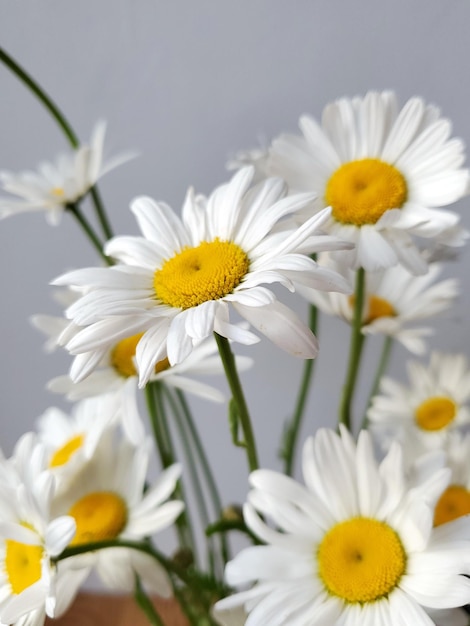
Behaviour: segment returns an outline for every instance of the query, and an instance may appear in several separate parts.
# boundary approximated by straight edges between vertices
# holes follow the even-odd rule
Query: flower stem
[[[297,443],[305,408],[314,368],[314,359],[307,359],[304,363],[304,368],[301,383],[293,416],[290,422],[286,427],[282,452],[282,456],[285,460],[284,471],[285,475],[292,475]],[[314,334],[317,334],[318,311],[316,306],[310,305],[310,317],[309,322],[310,328]]]
[[[145,390],[148,410],[155,441],[163,468],[167,468],[175,462],[175,456],[169,431],[166,422],[166,417],[160,396],[159,383],[154,382],[146,385]],[[184,510],[176,522],[179,540],[182,547],[189,547],[194,555],[196,555],[194,535],[187,515]],[[183,500],[186,506],[187,502],[184,490],[180,483],[175,490],[175,494]]]
[[[73,148],[78,148],[79,144],[79,140],[71,126],[61,111],[44,90],[10,55],[8,55],[4,49],[0,48],[0,60],[27,86],[42,103],[52,116],[60,127]]]
[[[364,336],[361,331],[362,329],[362,323],[363,309],[365,297],[365,272],[363,268],[358,268],[356,275],[356,283],[354,299],[354,310],[351,328],[351,336],[348,366],[346,377],[343,389],[340,408],[339,421],[342,424],[349,430],[351,430],[351,410],[359,368],[364,340]]]
[[[190,433],[191,439],[199,457],[199,461],[207,486],[208,491],[212,501],[213,507],[219,517],[222,512],[222,504],[220,495],[206,454],[200,437],[195,424],[188,404],[185,396],[182,391],[177,389],[176,395],[180,402],[182,408],[183,416],[186,422],[187,427]],[[222,536],[222,544],[221,546],[223,560],[225,564],[229,559],[229,553],[226,538]]]
[[[101,196],[96,185],[91,188],[90,192],[92,197],[96,212],[99,221],[106,239],[113,237],[113,232],[105,211]]]
[[[379,363],[371,390],[369,396],[361,428],[366,430],[368,423],[367,412],[371,405],[374,397],[378,393],[381,380],[387,368],[393,345],[393,339],[390,335],[384,338],[383,346]]]
[[[70,203],[66,205],[66,210],[70,212],[75,218],[98,253],[108,266],[113,264],[112,259],[104,254],[103,245],[90,224],[81,211],[78,204]]]
[[[161,618],[158,614],[153,604],[147,595],[142,585],[138,576],[136,576],[135,586],[134,593],[135,601],[145,614],[148,619],[150,624],[154,626],[165,626]]]
[[[246,449],[249,468],[251,472],[259,468],[259,466],[254,435],[247,405],[236,366],[235,359],[229,343],[228,339],[214,332],[227,380],[229,384],[237,411],[237,416],[241,424],[244,435],[244,445]]]

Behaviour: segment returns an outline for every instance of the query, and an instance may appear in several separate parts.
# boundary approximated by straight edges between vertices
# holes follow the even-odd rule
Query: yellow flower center
[[[459,517],[470,514],[470,492],[464,487],[460,485],[450,485],[442,494],[436,505],[434,519],[434,526],[438,526],[446,523],[458,518]]]
[[[378,296],[370,295],[368,298],[367,307],[364,319],[362,324],[368,324],[382,317],[393,317],[397,315],[396,311],[390,302]],[[354,309],[355,300],[355,296],[351,295],[348,299],[351,309]]]
[[[61,466],[66,464],[77,450],[80,449],[83,444],[84,440],[84,434],[79,434],[70,439],[61,447],[55,451],[51,458],[49,462],[49,466],[50,468]]]
[[[359,226],[376,223],[387,210],[395,208],[401,208],[407,199],[407,185],[404,177],[395,167],[378,159],[367,158],[349,162],[342,165],[334,172],[327,183],[325,196],[327,204],[332,207],[332,215],[338,222]]]
[[[415,411],[415,419],[417,424],[421,429],[429,431],[437,431],[446,427],[452,422],[456,415],[456,405],[449,397],[435,396],[427,399],[418,406]]]
[[[12,540],[7,540],[6,543],[5,567],[7,576],[13,593],[18,594],[41,579],[41,564],[44,551],[42,546],[25,544]]]
[[[230,241],[222,241],[217,238],[209,242],[205,241],[193,248],[185,248],[171,258],[165,261],[161,268],[154,273],[154,287],[157,297],[165,304],[177,308],[186,309],[197,306],[207,301],[220,299],[229,294],[239,285],[249,268],[249,260],[247,254],[236,244]]]
[[[90,493],[78,500],[70,509],[68,514],[74,518],[76,522],[76,533],[70,545],[79,545],[101,541],[111,540],[117,537],[126,526],[128,513],[126,504],[122,497],[115,493],[103,491]]]
[[[400,539],[396,532],[385,523],[374,519],[357,517],[339,523],[332,527],[324,537],[319,547],[317,555],[319,574],[328,592],[350,603],[360,603],[373,602],[387,596],[398,584],[406,569],[406,554]]]
[[[114,347],[111,353],[111,364],[117,372],[117,373],[126,378],[138,375],[134,363],[134,359],[136,351],[136,347],[141,338],[144,333],[140,333],[124,339],[118,342]]]
[[[50,192],[51,194],[59,198],[63,197],[65,194],[65,192],[63,188],[61,187],[55,187],[50,190]]]
[[[155,373],[157,374],[170,368],[170,363],[167,357],[157,362],[155,366]]]

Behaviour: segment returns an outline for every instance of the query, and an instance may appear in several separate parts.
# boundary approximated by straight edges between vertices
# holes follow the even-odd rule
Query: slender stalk
[[[314,359],[305,360],[303,373],[295,408],[291,421],[287,426],[282,454],[285,461],[284,468],[285,475],[292,475],[298,439],[299,434],[305,409],[314,369]],[[310,305],[309,322],[310,328],[315,335],[317,330],[318,314],[317,307]]]
[[[367,412],[371,405],[374,397],[378,393],[381,380],[387,368],[391,354],[393,343],[393,339],[390,335],[384,338],[382,350],[379,363],[371,390],[369,395],[363,420],[361,427],[363,429],[367,428],[368,423]]]
[[[194,453],[186,432],[181,413],[174,398],[167,388],[163,386],[162,390],[171,408],[186,459],[188,474],[191,478],[191,482],[193,489],[196,503],[202,523],[205,529],[209,524],[210,518],[204,495],[199,477],[199,468],[194,456]],[[213,542],[211,541],[208,546],[208,559],[212,574],[214,572],[214,555]]]
[[[176,390],[176,395],[182,407],[183,415],[193,443],[198,454],[200,466],[206,482],[209,494],[211,498],[215,512],[220,516],[222,512],[222,501],[206,454],[200,437],[196,427],[188,404],[185,396],[181,390]],[[222,555],[225,564],[229,559],[229,552],[226,538],[222,537]]]
[[[162,405],[158,387],[159,383],[155,382],[146,385],[145,389],[148,411],[155,442],[163,468],[167,468],[175,462],[175,456],[165,418],[164,408]],[[195,542],[193,533],[185,510],[176,522],[178,535],[181,546],[190,548],[193,554],[195,554]],[[182,498],[187,506],[187,499],[180,483],[175,490],[175,495]]]
[[[70,203],[66,205],[66,210],[73,215],[98,253],[107,265],[112,265],[113,263],[111,259],[103,253],[103,244],[98,237],[90,224],[80,209],[78,204]]]
[[[231,390],[233,399],[236,405],[238,415],[244,435],[244,443],[246,448],[248,463],[250,471],[256,470],[259,466],[255,440],[250,417],[247,405],[236,366],[235,359],[229,343],[228,339],[215,332],[215,337],[224,368],[225,374]]]
[[[60,127],[73,148],[79,147],[79,140],[70,124],[58,107],[39,84],[7,53],[4,49],[0,48],[0,60],[25,84],[42,103],[52,116]]]
[[[165,626],[161,618],[157,612],[152,602],[146,593],[142,585],[138,576],[136,576],[135,586],[134,593],[134,597],[136,602],[146,616],[150,623],[154,626]]]
[[[361,331],[362,329],[362,319],[365,294],[365,272],[363,268],[358,268],[356,276],[356,283],[354,301],[354,311],[351,329],[351,335],[350,348],[347,372],[342,394],[339,418],[339,422],[345,426],[348,430],[351,430],[351,410],[359,368],[364,340],[364,336]]]
[[[106,214],[102,200],[98,189],[96,185],[90,189],[91,197],[92,197],[98,219],[101,226],[106,239],[110,239],[113,235],[112,228]]]

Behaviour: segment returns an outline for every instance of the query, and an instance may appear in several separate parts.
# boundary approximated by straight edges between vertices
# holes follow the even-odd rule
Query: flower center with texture
[[[325,535],[318,549],[317,558],[320,577],[329,593],[349,603],[362,603],[373,602],[385,597],[397,586],[406,569],[406,554],[398,534],[385,523],[371,518],[356,517],[335,525]]]
[[[443,492],[436,505],[434,519],[434,526],[438,526],[446,523],[458,518],[459,517],[470,514],[470,493],[463,485],[451,485]]]
[[[231,293],[240,283],[249,270],[249,260],[247,254],[236,244],[230,241],[222,241],[217,238],[209,242],[205,241],[193,248],[185,248],[164,263],[154,274],[154,287],[157,297],[165,304],[176,308],[187,309],[211,300],[217,300]]]
[[[5,563],[6,574],[13,593],[17,595],[41,579],[41,564],[44,552],[43,546],[25,544],[12,540],[7,540],[5,543],[6,548]],[[23,526],[29,527],[28,523]]]
[[[78,434],[67,441],[64,445],[57,449],[50,459],[49,464],[49,468],[58,467],[66,464],[70,459],[75,452],[82,447],[84,440],[84,434]]]
[[[367,306],[365,310],[365,316],[364,314],[363,324],[368,324],[379,318],[386,317],[395,317],[397,314],[394,308],[390,302],[378,296],[370,295],[368,298]],[[351,309],[354,309],[355,300],[355,296],[351,295],[348,299]]]
[[[70,545],[78,545],[115,539],[122,531],[126,527],[128,513],[126,504],[122,497],[115,493],[103,491],[90,493],[78,500],[70,509],[68,514],[74,518],[76,522],[76,533]]]
[[[342,165],[332,174],[327,184],[325,198],[328,205],[332,207],[332,215],[338,222],[359,226],[376,223],[387,210],[402,207],[407,198],[407,185],[404,177],[394,166],[377,159],[368,158],[349,162]]]
[[[456,415],[456,405],[451,399],[441,396],[435,396],[427,399],[418,406],[415,411],[415,419],[418,426],[422,429],[428,431],[438,431],[448,426],[454,419]]]

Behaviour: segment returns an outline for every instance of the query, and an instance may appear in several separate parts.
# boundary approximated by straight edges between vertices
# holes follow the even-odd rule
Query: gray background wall
[[[320,114],[325,103],[340,96],[362,94],[371,89],[395,88],[403,102],[415,93],[438,104],[454,124],[455,133],[467,140],[470,136],[469,38],[470,4],[467,0],[438,1],[434,0],[291,0],[221,1],[97,0],[0,0],[0,44],[30,71],[59,103],[83,139],[87,139],[96,119],[103,116],[110,123],[106,146],[109,155],[126,148],[136,148],[143,156],[106,177],[100,186],[118,234],[138,232],[127,205],[134,196],[145,193],[167,201],[179,211],[188,184],[205,193],[228,178],[225,166],[227,156],[286,130],[295,130],[300,113]],[[0,404],[0,443],[8,455],[20,434],[31,427],[35,418],[60,399],[44,391],[45,382],[68,369],[69,359],[64,353],[46,357],[42,350],[43,338],[27,324],[30,314],[56,311],[47,282],[66,269],[94,264],[97,258],[73,223],[66,218],[58,229],[49,228],[41,214],[20,216],[0,222]],[[42,158],[51,158],[67,144],[46,112],[7,70],[0,66],[0,168],[15,170],[34,167]],[[264,341],[247,351],[257,359],[257,370],[244,377],[264,465],[275,466],[277,443],[284,419],[289,414],[302,365]],[[338,320],[322,320],[321,355],[304,433],[312,433],[318,425],[334,424],[346,353],[347,331]],[[246,492],[246,463],[241,452],[230,447],[224,408],[195,401],[200,428],[228,500],[242,500]],[[439,322],[432,346],[442,349],[469,352],[467,253],[447,271],[462,276],[463,292],[458,307],[448,320]],[[372,377],[372,359],[380,344],[371,340],[362,381],[366,390]],[[396,349],[391,371],[403,379],[404,350]],[[286,292],[282,299],[306,316],[307,306]],[[459,203],[464,223],[470,228],[469,200]]]

